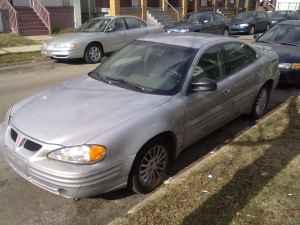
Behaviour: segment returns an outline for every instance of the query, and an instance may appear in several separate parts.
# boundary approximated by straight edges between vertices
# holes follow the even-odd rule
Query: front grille
[[[40,150],[42,146],[39,144],[29,140],[26,140],[25,145],[24,143],[24,148],[30,151],[34,151],[33,152]]]
[[[41,145],[26,138],[25,137],[24,145],[23,147],[28,150],[34,152],[35,152],[41,149],[42,147],[42,145]],[[14,142],[16,142],[18,137],[18,133],[13,129],[11,129],[10,132],[11,137]]]
[[[15,131],[12,129],[11,128],[10,134],[13,141],[16,142],[18,134],[15,132],[17,131]]]

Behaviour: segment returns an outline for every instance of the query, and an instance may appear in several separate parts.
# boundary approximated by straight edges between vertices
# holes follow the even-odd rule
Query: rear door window
[[[145,24],[143,24],[138,20],[134,18],[127,18],[125,19],[128,27],[128,29],[137,29],[145,26]]]
[[[224,45],[223,49],[223,53],[222,55],[225,73],[227,75],[231,75],[241,70],[246,67],[252,63],[256,60],[256,52],[247,45],[246,44],[238,43],[228,43]]]
[[[203,78],[208,78],[213,80],[218,81],[223,79],[223,72],[221,58],[222,51],[221,47],[216,46],[211,48],[205,51],[205,52],[201,57],[199,61],[197,66],[194,69],[192,81],[195,82]]]

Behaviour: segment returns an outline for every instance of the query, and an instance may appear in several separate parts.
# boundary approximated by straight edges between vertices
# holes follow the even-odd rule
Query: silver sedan
[[[110,57],[89,74],[77,79],[67,81],[58,86],[21,101],[9,110],[1,132],[6,147],[2,150],[8,163],[17,173],[30,182],[55,194],[70,198],[83,198],[127,186],[139,193],[151,192],[163,182],[169,167],[176,157],[188,146],[242,114],[250,114],[255,118],[261,117],[265,112],[273,89],[277,84],[279,76],[278,65],[278,57],[270,48],[250,46],[232,38],[200,34],[171,34],[166,33],[147,37],[137,40]]]
[[[77,32],[68,34],[60,35],[43,44],[42,49],[42,54],[55,59],[68,59],[83,58],[88,63],[96,63],[100,62],[105,53],[109,53],[118,50],[136,39],[151,33],[157,33],[162,31],[162,27],[158,26],[149,26],[137,17],[129,16],[119,16],[115,17],[103,17],[95,18],[83,25]]]

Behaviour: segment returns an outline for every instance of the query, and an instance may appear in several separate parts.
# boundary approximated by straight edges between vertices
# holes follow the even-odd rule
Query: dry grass
[[[42,53],[39,52],[30,52],[26,53],[17,53],[0,55],[0,67],[11,65],[27,63],[37,61],[41,61],[46,59],[40,54]]]
[[[300,225],[300,219],[300,98],[292,97],[288,103],[228,145],[220,149],[217,153],[209,155],[199,163],[188,173],[181,175],[178,179],[163,186],[158,192],[154,194],[148,202],[135,212],[115,222],[114,224],[131,225],[231,225]]]
[[[14,34],[0,34],[0,48],[8,47],[12,47],[21,46],[30,45],[39,44],[39,42],[28,39],[22,36],[21,36]]]

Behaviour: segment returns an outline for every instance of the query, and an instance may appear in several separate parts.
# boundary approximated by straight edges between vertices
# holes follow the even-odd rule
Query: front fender
[[[161,106],[139,115],[125,122],[105,133],[89,141],[92,144],[101,144],[107,147],[109,152],[107,157],[109,157],[111,161],[118,161],[122,164],[131,165],[136,155],[147,142],[156,136],[167,131],[171,132],[176,136],[177,142],[177,148],[172,150],[177,154],[183,143],[183,137],[184,125],[183,127],[184,118],[183,101],[174,99],[169,102]]]

